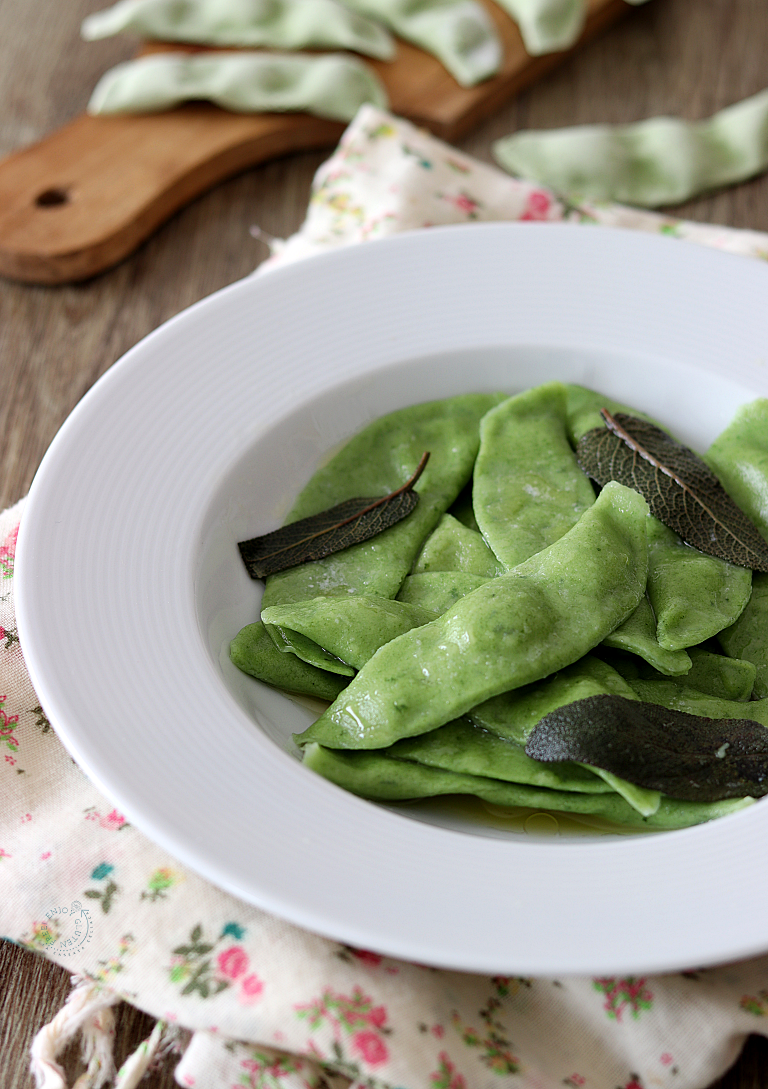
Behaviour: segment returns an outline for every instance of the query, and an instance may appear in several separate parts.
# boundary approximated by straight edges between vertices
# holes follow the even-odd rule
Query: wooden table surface
[[[265,246],[248,235],[252,223],[280,238],[292,233],[302,221],[313,173],[326,154],[308,152],[270,163],[226,182],[182,211],[122,265],[88,282],[64,287],[37,287],[0,280],[0,501],[4,507],[26,494],[40,459],[63,420],[96,379],[135,342],[184,307],[252,271],[266,255]],[[651,0],[646,6],[629,9],[625,18],[461,142],[462,149],[488,162],[493,139],[523,127],[554,127],[587,122],[627,122],[662,113],[699,119],[768,85],[768,6],[764,0]],[[82,112],[93,86],[105,68],[132,55],[136,43],[126,38],[86,44],[77,37],[81,18],[103,5],[96,0],[64,0],[43,6],[24,0],[0,0],[0,156],[37,139]],[[0,942],[0,1086],[4,1089],[31,1089],[27,1052],[33,1033],[59,1010],[68,992],[69,974],[31,953]],[[686,204],[680,211],[690,218],[768,231],[768,176]],[[717,1085],[731,1089],[768,1089],[768,1040],[752,1036],[739,1062]],[[152,1022],[147,1016],[123,1004],[119,1009],[116,1052],[119,1061],[150,1031]],[[164,1089],[174,1084],[171,1063],[142,1083],[149,1089]],[[75,1048],[67,1052],[65,1064],[71,1080],[80,1068]]]

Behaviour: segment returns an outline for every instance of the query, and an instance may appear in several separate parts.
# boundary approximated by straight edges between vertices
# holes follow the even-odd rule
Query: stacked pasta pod
[[[126,31],[153,40],[250,51],[202,55],[158,54],[120,65],[106,73],[95,89],[88,108],[94,114],[160,111],[190,99],[208,99],[228,109],[245,112],[301,110],[340,120],[350,120],[364,101],[386,106],[386,91],[372,69],[347,51],[389,61],[396,51],[393,34],[436,56],[462,86],[472,86],[497,74],[503,65],[503,44],[485,7],[477,0],[181,0],[120,0],[114,7],[91,15],[83,22],[82,35],[90,41]],[[497,0],[518,23],[527,51],[534,55],[568,48],[579,38],[586,16],[586,0]],[[302,50],[343,50],[322,57]]]

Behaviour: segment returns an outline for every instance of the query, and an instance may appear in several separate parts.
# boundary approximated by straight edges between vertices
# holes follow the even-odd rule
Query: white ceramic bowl
[[[707,825],[658,835],[538,838],[499,823],[477,824],[443,806],[386,808],[351,796],[302,767],[289,737],[313,720],[311,710],[238,672],[226,657],[230,638],[258,615],[259,590],[239,561],[235,542],[276,527],[319,460],[368,421],[402,405],[467,391],[518,390],[555,378],[589,385],[666,421],[681,439],[703,450],[743,402],[768,393],[768,265],[663,238],[589,226],[489,224],[434,229],[330,253],[231,286],[179,315],[137,345],[96,384],[64,425],[40,467],[24,515],[18,546],[17,605],[22,644],[35,688],[62,741],[100,789],[141,829],[186,864],[232,893],[310,929],[359,946],[439,966],[511,974],[640,972],[706,964],[768,948],[768,871],[760,862],[768,828],[768,802]]]

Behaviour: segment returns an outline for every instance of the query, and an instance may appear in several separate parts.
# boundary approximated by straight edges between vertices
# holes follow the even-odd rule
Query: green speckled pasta
[[[726,654],[736,659],[744,659],[755,666],[754,696],[761,699],[768,697],[768,574],[760,573],[753,573],[752,592],[750,599],[745,609],[734,625],[718,633],[717,639]]]
[[[763,171],[768,164],[768,89],[727,108],[705,120],[692,123],[669,117],[655,117],[630,126],[586,125],[547,131],[520,131],[495,142],[492,152],[501,166],[513,174],[538,181],[563,194],[651,207],[677,203],[709,189],[743,180]]]
[[[350,121],[364,102],[386,108],[387,95],[375,73],[361,61],[347,54],[327,54],[323,55],[233,52],[187,55],[178,53],[149,55],[111,68],[99,81],[88,104],[88,113],[95,114],[151,113],[170,109],[185,101],[205,99],[233,112],[304,111],[333,120]]]
[[[382,748],[401,738],[421,734],[463,714],[485,699],[544,677],[584,656],[635,609],[643,592],[647,575],[646,502],[639,494],[612,481],[569,533],[506,575],[493,579],[462,599],[447,614],[384,645],[325,713],[298,738],[301,745],[313,740],[337,748]]]
[[[747,604],[751,592],[752,572],[684,545],[673,531],[654,518],[648,519],[649,567],[647,593],[656,616],[658,641],[662,647],[673,651],[690,647],[704,641],[734,623]]]
[[[717,719],[750,719],[768,728],[768,699],[754,700],[746,702],[725,699],[702,692],[675,679],[668,678],[648,679],[640,677],[628,681],[640,700],[695,715]]]
[[[505,398],[503,394],[473,394],[411,406],[377,419],[348,441],[341,451],[314,474],[299,496],[286,521],[291,522],[329,508],[345,499],[361,495],[386,495],[403,485],[411,476],[425,450],[431,451],[430,460],[415,487],[421,499],[411,515],[372,539],[325,558],[268,577],[261,608],[337,593],[365,593],[394,598],[426,539],[470,477],[479,445],[479,423],[484,413]]]
[[[564,762],[558,765],[544,763],[527,756],[523,746],[474,725],[462,717],[425,734],[398,741],[381,753],[396,759],[406,760],[463,774],[479,775],[504,781],[591,794],[611,792],[614,788],[592,772],[578,765]]]
[[[768,399],[761,398],[754,401],[739,409],[730,425],[717,437],[708,450],[705,459],[739,507],[746,512],[764,536],[768,539]],[[765,128],[768,133],[768,113]]]
[[[90,15],[82,23],[81,34],[87,40],[95,40],[127,32],[152,40],[232,47],[287,49],[348,49],[382,59],[390,59],[395,51],[393,39],[381,25],[355,12],[336,0],[121,0],[112,7]]]
[[[281,653],[275,646],[262,623],[257,622],[242,628],[230,645],[230,658],[238,668],[259,680],[289,692],[311,696],[331,701],[337,696],[347,682],[342,678],[307,664],[293,655]]]
[[[496,556],[508,570],[545,548],[568,532],[596,499],[590,480],[580,467],[569,444],[566,429],[566,386],[554,381],[522,393],[504,402],[485,416],[480,427],[481,442],[473,479],[473,508],[480,530]]]
[[[580,35],[586,19],[586,0],[498,0],[500,6],[506,10],[517,24],[527,52],[534,56],[567,49],[575,43]]]
[[[549,773],[556,768],[529,758],[523,751],[527,738],[543,716],[564,705],[589,696],[608,693],[635,699],[635,693],[619,674],[604,662],[587,655],[572,666],[541,681],[507,693],[486,702],[468,712],[467,721],[459,720],[417,737],[397,742],[386,751],[390,754],[450,770],[558,789],[596,792],[615,791],[627,800],[631,806],[646,815],[656,812],[660,803],[660,792],[638,787],[602,769],[573,764],[561,764],[553,778]],[[602,783],[599,791],[595,783],[595,776]]]
[[[572,665],[540,681],[500,695],[472,708],[467,716],[472,723],[503,738],[524,746],[534,728],[545,715],[569,703],[601,694],[617,695],[627,698],[636,698],[633,688],[612,666],[591,655],[586,655]]]
[[[606,637],[602,644],[606,647],[628,651],[642,658],[662,674],[674,676],[687,674],[691,666],[690,655],[683,649],[669,650],[661,646],[657,637],[657,626],[655,614],[648,598],[644,595],[638,606],[626,621]]]
[[[486,577],[462,571],[432,571],[419,573],[406,578],[397,596],[398,600],[417,606],[430,612],[432,619],[436,619],[455,605],[457,601],[489,581]]]
[[[503,58],[503,46],[492,20],[482,5],[473,0],[345,0],[348,6],[358,12],[382,23],[401,38],[436,56],[462,86],[472,86],[496,74],[500,69]]]
[[[263,623],[289,630],[290,636],[299,632],[317,645],[356,669],[360,669],[373,655],[378,648],[399,635],[431,620],[431,613],[415,605],[371,595],[359,595],[320,597],[305,601],[273,606],[262,611]]]
[[[454,571],[475,574],[486,578],[495,577],[503,572],[503,568],[479,532],[468,527],[449,514],[445,514],[427,540],[414,565],[413,574]]]
[[[751,799],[730,799],[718,802],[702,803],[675,800],[662,796],[659,807],[653,815],[643,816],[616,794],[590,794],[546,789],[434,768],[408,761],[398,761],[377,752],[344,752],[326,749],[317,743],[307,746],[304,758],[305,765],[345,789],[366,798],[383,801],[397,801],[451,794],[470,794],[499,806],[521,806],[564,812],[588,813],[621,825],[652,829],[682,828],[714,819],[753,804]]]

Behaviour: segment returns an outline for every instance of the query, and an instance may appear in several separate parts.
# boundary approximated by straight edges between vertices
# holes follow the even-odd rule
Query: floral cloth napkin
[[[61,1013],[37,1035],[32,1066],[44,1089],[63,1089],[66,1083],[55,1057],[72,1037],[81,1035],[89,1069],[77,1089],[106,1084],[134,1087],[152,1062],[169,1061],[168,1049],[182,1052],[175,1074],[178,1084],[196,1089],[433,1089],[582,1089],[702,1089],[733,1064],[749,1032],[768,1033],[768,955],[747,962],[653,977],[538,979],[464,974],[405,963],[313,935],[235,899],[190,872],[137,831],[91,784],[64,750],[30,684],[17,634],[12,595],[15,543],[23,502],[0,516],[0,933],[70,969],[77,984]],[[618,225],[659,232],[767,259],[768,235],[706,226],[616,206],[570,205],[536,184],[518,181],[441,143],[387,113],[365,106],[316,178],[306,222],[287,243],[277,243],[263,270],[332,246],[372,239],[401,230],[475,220],[520,219]],[[154,1032],[116,1075],[111,1063],[111,1007],[122,998],[158,1018]]]

